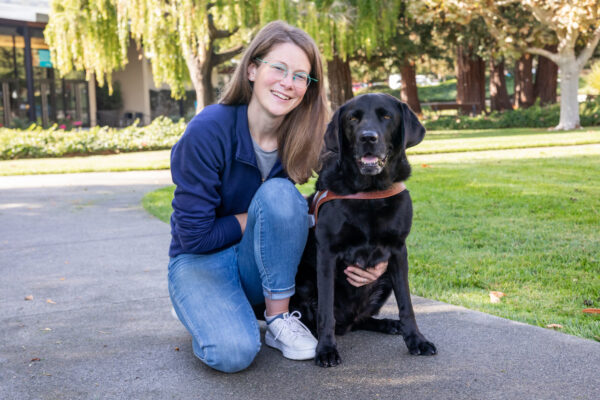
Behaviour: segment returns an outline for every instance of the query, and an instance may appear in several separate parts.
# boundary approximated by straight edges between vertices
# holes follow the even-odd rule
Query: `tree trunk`
[[[350,68],[348,60],[344,61],[336,55],[335,55],[333,59],[327,62],[327,73],[329,85],[331,109],[335,111],[340,106],[353,97],[352,88],[352,80]]]
[[[553,104],[557,102],[557,87],[558,67],[554,62],[547,58],[540,55],[538,58],[538,64],[535,77],[534,88],[534,98],[540,98],[540,105]],[[544,48],[553,53],[557,51],[557,45],[547,46]]]
[[[214,88],[212,84],[212,70],[217,66],[227,61],[243,50],[243,45],[238,45],[228,50],[223,51],[219,53],[215,53],[214,48],[215,41],[219,39],[228,38],[238,31],[237,27],[230,31],[224,30],[220,30],[215,27],[212,14],[208,14],[207,19],[209,31],[206,47],[201,44],[198,47],[196,56],[190,50],[184,53],[189,54],[186,58],[186,62],[196,94],[196,113],[198,113],[205,107],[215,102],[215,97]],[[208,6],[209,10],[213,5],[209,4]]]
[[[516,63],[515,67],[514,82],[514,100],[515,108],[527,108],[533,105],[535,100],[533,88],[533,83],[532,64],[533,58],[530,53],[524,53]]]
[[[579,79],[580,71],[577,61],[573,53],[568,55],[562,55],[559,66],[560,84],[561,91],[560,102],[560,116],[559,125],[554,128],[556,130],[569,130],[581,127],[580,122],[578,96]]]
[[[420,101],[418,97],[418,90],[416,82],[415,64],[412,60],[404,63],[400,68],[400,72],[402,79],[401,96],[401,100],[409,105],[410,108],[417,114],[421,114],[422,112]]]
[[[209,59],[207,59],[207,54],[211,54],[205,50],[199,49],[198,55],[193,55],[191,52],[186,58],[186,62],[190,75],[191,81],[196,93],[196,113],[198,113],[206,106],[214,102],[213,88],[211,78],[212,70],[213,66]]]
[[[463,46],[458,46],[457,53],[456,73],[457,77],[457,103],[466,105],[459,110],[463,114],[471,113],[478,114],[485,110],[485,64],[481,57],[473,53],[472,47],[466,48]]]
[[[503,57],[501,61],[497,62],[490,58],[490,81],[489,85],[491,108],[492,111],[497,111],[512,110],[512,105],[507,90],[505,76],[504,77],[505,69],[505,61]]]

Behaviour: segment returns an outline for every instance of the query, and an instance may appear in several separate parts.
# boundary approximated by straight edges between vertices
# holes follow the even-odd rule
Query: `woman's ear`
[[[247,70],[248,76],[248,80],[254,82],[255,80],[256,75],[257,71],[257,67],[256,64],[252,63],[251,62],[248,66]]]

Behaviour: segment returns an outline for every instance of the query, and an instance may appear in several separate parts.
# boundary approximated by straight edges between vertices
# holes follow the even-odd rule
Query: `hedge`
[[[34,125],[25,130],[20,130],[0,128],[0,159],[4,160],[24,158],[58,157],[97,154],[110,154],[122,152],[168,149],[172,147],[183,133],[186,125],[183,119],[177,122],[173,122],[167,117],[158,117],[150,125],[141,127],[137,124],[124,128],[97,127],[85,129],[64,130],[55,125],[47,129]]]

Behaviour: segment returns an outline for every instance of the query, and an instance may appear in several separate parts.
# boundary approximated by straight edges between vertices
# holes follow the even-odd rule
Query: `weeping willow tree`
[[[49,22],[44,33],[50,48],[53,61],[62,76],[73,70],[85,70],[89,78],[94,73],[101,87],[106,80],[110,87],[112,71],[124,68],[127,63],[127,50],[132,38],[151,60],[152,72],[156,84],[167,83],[174,98],[180,98],[184,93],[185,84],[191,81],[196,91],[198,111],[215,100],[210,77],[214,67],[230,59],[240,52],[257,28],[272,20],[281,19],[305,29],[319,44],[328,63],[331,97],[336,99],[341,91],[346,99],[352,96],[344,87],[352,87],[348,63],[349,57],[358,52],[368,55],[378,46],[393,35],[398,0],[377,1],[371,0],[338,1],[268,0],[76,0],[52,0]],[[341,104],[336,100],[333,105]]]
[[[163,83],[169,84],[173,98],[181,98],[185,92],[185,84],[191,81],[196,91],[198,111],[215,100],[211,80],[212,70],[241,51],[248,34],[243,28],[250,28],[258,24],[258,0],[210,2],[206,0],[52,0],[50,17],[44,34],[51,50],[52,59],[62,76],[73,70],[85,70],[90,79],[93,72],[102,87],[106,81],[110,86],[112,72],[124,68],[127,63],[127,51],[132,38],[143,50],[145,55],[150,58],[153,76],[157,86]],[[220,51],[224,44],[232,46]]]
[[[381,1],[367,0],[335,1],[328,0],[307,3],[308,7],[301,15],[300,25],[320,44],[323,54],[327,61],[327,72],[329,84],[331,105],[334,109],[352,97],[352,80],[349,60],[358,58],[369,59],[376,51],[388,45],[394,36],[398,17],[398,13],[402,4],[402,0],[385,0]]]

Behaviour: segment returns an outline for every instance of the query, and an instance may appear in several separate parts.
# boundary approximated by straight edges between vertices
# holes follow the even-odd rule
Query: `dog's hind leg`
[[[396,335],[401,334],[401,324],[399,320],[387,319],[378,319],[370,317],[365,320],[358,322],[353,325],[352,330],[364,330]]]

